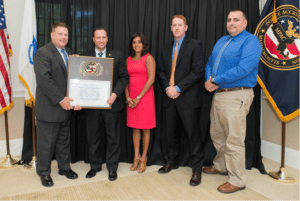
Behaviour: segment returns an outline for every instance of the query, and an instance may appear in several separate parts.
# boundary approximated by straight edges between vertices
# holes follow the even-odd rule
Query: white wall
[[[4,0],[4,4],[6,17],[7,29],[9,34],[11,46],[12,46],[13,55],[10,59],[11,65],[11,71],[12,83],[13,97],[24,97],[24,88],[23,84],[19,81],[18,77],[19,71],[19,50],[21,33],[23,17],[24,10],[25,0]]]

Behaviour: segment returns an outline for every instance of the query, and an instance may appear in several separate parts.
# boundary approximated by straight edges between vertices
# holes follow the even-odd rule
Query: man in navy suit
[[[204,77],[204,59],[201,42],[194,39],[188,38],[185,34],[188,28],[185,16],[180,15],[174,15],[172,21],[171,30],[175,39],[164,46],[161,54],[160,61],[157,71],[159,80],[163,90],[165,93],[163,96],[163,106],[166,119],[164,129],[167,140],[167,164],[159,169],[159,173],[167,173],[174,169],[178,168],[179,139],[176,135],[176,118],[180,118],[183,124],[189,140],[191,157],[190,160],[193,173],[190,182],[190,186],[198,186],[201,182],[201,175],[204,158],[202,143],[199,124],[199,111],[201,104],[201,98],[200,93],[201,85],[201,81]]]
[[[91,51],[82,54],[82,56],[89,56],[107,58],[114,58],[113,73],[113,89],[111,97],[107,101],[107,103],[112,104],[112,109],[85,109],[86,119],[87,138],[88,144],[90,165],[91,167],[90,171],[87,173],[86,178],[93,178],[98,172],[102,170],[102,160],[100,152],[100,134],[101,123],[105,124],[107,140],[106,165],[109,172],[108,180],[113,181],[117,179],[117,170],[119,161],[120,149],[120,134],[118,131],[120,115],[120,111],[124,109],[125,105],[125,97],[123,93],[128,82],[128,76],[126,67],[121,52],[109,49],[106,47],[108,40],[107,31],[103,28],[97,28],[94,32],[93,41],[95,44],[95,48]]]

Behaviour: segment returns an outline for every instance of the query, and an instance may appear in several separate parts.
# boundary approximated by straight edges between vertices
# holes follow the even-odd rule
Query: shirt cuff
[[[205,78],[206,80],[204,81],[208,81],[210,79],[211,75],[206,75]]]
[[[214,79],[214,81],[217,85],[221,83],[222,81],[222,77],[218,76],[217,75]]]
[[[179,92],[180,93],[181,92],[180,88],[176,85],[175,87],[178,93]]]

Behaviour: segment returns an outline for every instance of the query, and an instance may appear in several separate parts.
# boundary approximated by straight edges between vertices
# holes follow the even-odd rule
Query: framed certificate
[[[72,106],[81,105],[82,108],[99,109],[111,109],[111,105],[106,102],[111,95],[112,91],[113,81],[113,58],[104,58],[81,56],[70,56],[68,64],[68,81],[67,96],[75,100],[70,102]]]

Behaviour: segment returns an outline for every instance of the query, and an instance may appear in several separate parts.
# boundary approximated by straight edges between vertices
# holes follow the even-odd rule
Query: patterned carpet
[[[140,174],[129,170],[130,164],[124,163],[120,163],[118,172],[119,178],[113,182],[108,181],[107,176],[107,171],[104,164],[102,171],[97,174],[94,178],[86,179],[85,174],[89,169],[89,165],[82,162],[78,162],[72,165],[72,169],[78,173],[79,179],[73,180],[69,180],[65,177],[57,174],[57,163],[53,162],[51,175],[54,182],[54,186],[50,188],[43,187],[40,183],[39,178],[34,171],[26,171],[20,166],[8,169],[0,169],[0,200],[299,200],[299,183],[291,184],[283,184],[269,179],[267,175],[261,175],[257,169],[247,170],[248,181],[246,189],[232,194],[224,194],[217,191],[217,187],[227,181],[227,176],[202,174],[202,184],[196,187],[189,186],[189,180],[191,176],[191,169],[187,167],[182,167],[167,174],[160,175],[157,171],[160,166],[152,166],[148,167],[145,173]],[[279,164],[268,159],[264,159],[264,163],[266,167],[267,171],[279,169]],[[292,168],[287,167],[287,171],[292,174],[295,178],[299,179],[299,171]]]

